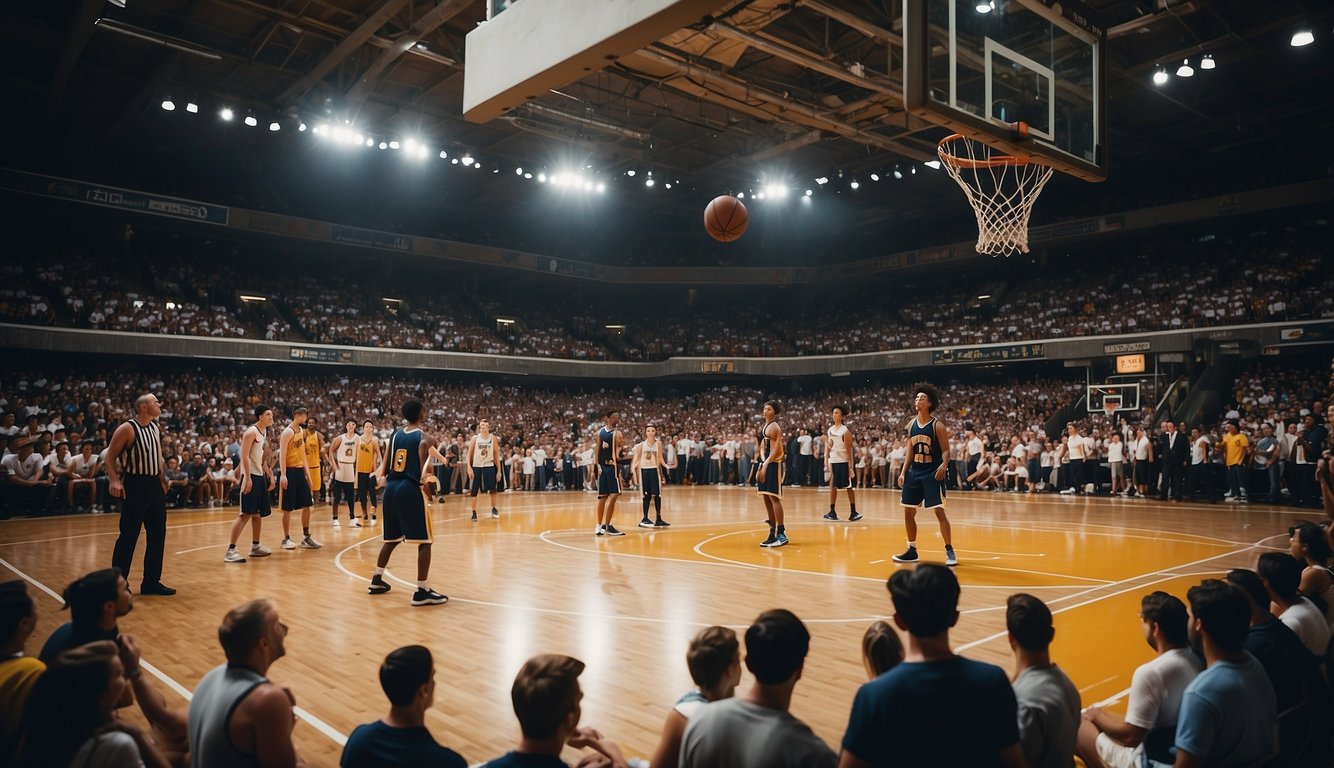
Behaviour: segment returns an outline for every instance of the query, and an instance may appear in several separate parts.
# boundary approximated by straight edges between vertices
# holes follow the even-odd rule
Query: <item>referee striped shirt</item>
[[[161,434],[157,421],[152,421],[146,427],[131,418],[127,423],[134,429],[134,439],[122,453],[125,472],[131,475],[162,476],[164,464],[162,457]]]

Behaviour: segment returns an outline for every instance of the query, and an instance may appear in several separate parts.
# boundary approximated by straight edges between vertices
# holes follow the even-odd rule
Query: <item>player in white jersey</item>
[[[842,489],[846,491],[850,504],[850,521],[855,522],[861,520],[862,516],[856,511],[855,499],[850,468],[850,461],[853,454],[853,439],[849,428],[843,423],[848,409],[843,405],[835,405],[832,410],[833,425],[828,429],[825,439],[825,464],[830,477],[830,510],[824,516],[825,520],[835,521],[839,519],[835,510],[838,491]]]
[[[247,523],[252,527],[252,541],[249,553],[251,558],[268,556],[272,551],[260,543],[260,535],[263,518],[270,515],[270,492],[274,484],[271,468],[272,461],[268,447],[267,430],[273,425],[274,419],[273,409],[262,404],[255,407],[256,422],[246,429],[241,440],[241,460],[240,473],[241,481],[239,514],[231,526],[229,545],[223,560],[229,563],[243,563],[247,560],[236,548],[236,544]]]
[[[489,423],[485,418],[478,422],[478,432],[469,442],[464,453],[471,493],[471,521],[477,521],[477,497],[482,490],[489,492],[491,504],[491,518],[499,518],[497,506],[497,477],[500,465],[499,450],[499,441],[490,431]]]
[[[656,426],[650,425],[645,428],[645,439],[633,447],[632,476],[639,478],[643,497],[643,515],[639,526],[643,528],[664,528],[670,525],[661,517],[661,488],[666,467],[664,460],[664,451],[670,451],[672,447],[664,447],[657,437]],[[650,502],[654,506],[656,522],[649,520],[648,513]]]
[[[332,509],[333,527],[339,527],[338,509],[341,497],[346,499],[349,511],[349,527],[361,527],[355,512],[355,497],[357,442],[356,421],[350,420],[346,422],[346,432],[333,438],[329,446],[328,459],[334,471],[332,487]]]

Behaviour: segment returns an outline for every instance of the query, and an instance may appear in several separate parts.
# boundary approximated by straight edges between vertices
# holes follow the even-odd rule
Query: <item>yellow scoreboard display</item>
[[[1132,354],[1128,355],[1120,355],[1116,357],[1116,370],[1117,374],[1124,374],[1143,373],[1146,369],[1146,358],[1144,354]]]

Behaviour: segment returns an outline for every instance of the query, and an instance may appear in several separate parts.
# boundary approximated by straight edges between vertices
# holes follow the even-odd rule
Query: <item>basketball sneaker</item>
[[[350,520],[349,525],[350,528],[358,528],[362,527],[357,517],[353,516]]]
[[[474,522],[478,521],[478,518],[476,510],[473,510],[471,514],[471,521]]]
[[[235,547],[229,547],[224,556],[224,562],[231,563],[245,563],[246,559]]]
[[[387,593],[391,589],[391,585],[384,580],[381,574],[375,574],[371,580],[368,589],[369,594],[375,595]]]
[[[302,540],[299,545],[301,548],[316,549],[321,548],[323,545],[315,541],[312,536],[306,535]]]
[[[645,517],[638,523],[639,527],[644,528],[653,528],[654,526],[653,522],[646,517]]]
[[[625,534],[617,529],[611,524],[607,524],[604,529],[605,535],[610,536],[624,536]]]
[[[916,562],[919,560],[919,556],[916,547],[909,546],[903,553],[892,556],[893,561],[907,563]]]
[[[768,537],[760,543],[760,546],[765,548],[772,547],[777,540],[776,530],[770,527]]]
[[[659,518],[654,522],[654,528],[661,528],[670,527],[670,523]]]
[[[774,541],[770,546],[770,548],[776,548],[784,546],[788,544],[789,540],[785,532],[776,534]]]
[[[272,553],[270,549],[261,544],[252,544],[249,553],[249,557],[265,557],[271,555]]]
[[[595,526],[595,535],[600,536],[606,535],[605,526],[601,525]]]
[[[493,507],[491,510],[491,515],[492,519],[497,519],[500,517],[500,513],[497,508]]]
[[[857,522],[863,519],[863,517],[860,513],[853,511],[849,517],[849,521],[853,522]]]
[[[945,549],[946,555],[945,565],[949,567],[953,567],[958,565],[958,560],[955,552],[951,546],[947,545]]]
[[[339,529],[341,526],[340,521],[336,518],[334,518],[332,522],[332,527],[335,529]]]
[[[437,605],[447,603],[448,597],[429,588],[422,589],[418,588],[415,592],[411,601],[411,605],[416,606]]]
[[[292,550],[296,549],[296,544],[292,541],[290,537],[284,537],[283,542],[282,540],[281,548],[285,550]]]
[[[823,515],[822,519],[829,521],[838,521],[839,518],[836,512],[831,510],[824,515]]]

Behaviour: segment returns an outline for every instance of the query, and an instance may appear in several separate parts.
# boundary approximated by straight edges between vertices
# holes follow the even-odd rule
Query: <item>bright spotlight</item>
[[[386,142],[382,141],[378,143],[378,149],[383,150],[384,150],[388,148],[388,144]]]
[[[669,182],[664,184],[665,188],[666,189],[672,189],[673,185]]]
[[[185,109],[189,113],[194,114],[198,114],[199,108],[197,104],[193,102],[187,102]]]
[[[275,132],[280,131],[281,127],[280,123],[276,121],[272,121],[268,127],[271,132]]]
[[[300,122],[298,128],[299,132],[307,132],[308,126],[304,122]]]
[[[458,158],[451,158],[450,160],[451,164],[456,165],[460,162],[459,161]]]
[[[826,176],[822,176],[815,179],[815,180],[818,185],[823,186],[829,182],[829,178]]]
[[[745,198],[745,193],[743,192],[739,192],[736,196],[738,200],[744,200]]]
[[[1216,68],[1216,62],[1212,55],[1205,55],[1200,62],[1200,69],[1205,70],[1212,70]]]
[[[938,160],[932,160],[924,162],[925,166],[934,170],[939,170],[941,167],[941,162]]]
[[[447,159],[448,156],[446,151],[442,149],[439,153],[439,158],[442,159]]]
[[[546,174],[543,172],[539,172],[538,177],[538,181],[541,183],[546,183],[548,179]]]
[[[857,180],[853,180],[850,184],[850,188],[854,190],[858,189],[860,185],[858,181]]]
[[[533,174],[530,172],[526,172],[523,174],[523,178],[527,180],[531,180],[533,178]]]
[[[626,171],[626,175],[629,177],[633,177],[636,175],[636,171],[633,169],[631,169]]]
[[[653,178],[649,178],[645,180],[645,186],[650,188],[654,186],[655,182]]]
[[[876,173],[872,173],[871,175],[870,173],[870,178],[873,182],[877,182],[880,180],[880,176]]]
[[[601,182],[596,184],[596,191],[599,193],[605,193],[606,189],[605,183]]]
[[[810,198],[813,194],[813,190],[809,189],[805,189],[805,197]]]
[[[245,124],[250,127],[255,127],[258,125],[258,121],[256,117],[252,114],[248,114],[244,119]]]
[[[474,162],[474,158],[469,154],[465,154],[462,158],[462,163],[466,166],[471,166]]]
[[[415,139],[410,138],[405,140],[403,147],[406,151],[411,152],[415,151],[417,144]]]
[[[901,171],[897,168],[893,171],[893,175],[896,180],[899,180],[903,179],[903,175]]]
[[[365,146],[369,148],[377,146],[374,139],[369,137],[365,139]]]
[[[1194,75],[1194,70],[1190,65],[1188,59],[1185,59],[1180,67],[1176,71],[1177,76],[1184,78],[1188,78]]]
[[[986,14],[996,9],[995,0],[979,0],[975,6],[975,11],[980,14]]]
[[[220,110],[220,116],[222,120],[226,121],[230,121],[234,118],[234,113],[232,109],[225,107]]]
[[[171,111],[175,110],[175,105],[173,101],[169,98],[161,101],[161,108],[166,111]]]
[[[359,145],[363,143],[365,139],[364,135],[360,134],[356,134],[353,139],[354,143]]]
[[[1291,36],[1290,45],[1293,47],[1303,47],[1314,43],[1314,36],[1312,31],[1308,29],[1304,29],[1296,32]]]
[[[398,150],[400,148],[400,144],[397,140],[389,141],[389,148],[394,150]]]

